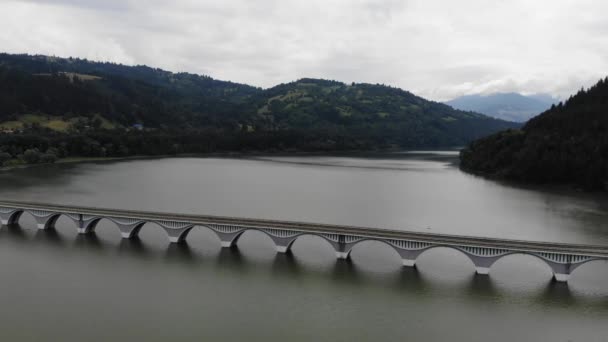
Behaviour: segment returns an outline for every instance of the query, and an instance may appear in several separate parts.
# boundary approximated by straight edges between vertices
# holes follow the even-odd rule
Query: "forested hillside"
[[[471,172],[496,177],[536,183],[571,183],[587,189],[608,189],[608,78],[600,81],[588,90],[582,90],[565,102],[553,107],[541,115],[532,119],[520,130],[507,130],[474,142],[461,153],[461,168]]]
[[[152,128],[166,125],[178,127],[212,126],[239,122],[234,116],[243,111],[239,106],[253,95],[260,93],[261,89],[234,83],[215,80],[209,77],[183,73],[173,73],[144,66],[125,66],[116,64],[91,62],[79,59],[65,59],[43,56],[32,56],[0,54],[0,123],[8,118],[13,119],[21,114],[38,113],[68,117],[79,116],[91,116],[97,112],[109,120],[128,126],[137,123],[144,123]]]
[[[384,144],[406,147],[454,146],[462,144],[494,131],[499,127],[514,127],[514,124],[492,119],[482,115],[454,110],[446,105],[426,100],[401,89],[386,86],[366,84],[355,84],[347,85],[340,82],[310,79],[303,79],[296,82],[279,85],[264,92],[254,103],[258,115],[270,123],[272,129],[319,129],[325,127],[341,127],[359,135],[378,139]]]
[[[276,150],[303,151],[394,148],[412,148],[463,145],[476,138],[517,125],[476,114],[455,110],[446,105],[429,101],[397,88],[367,84],[346,84],[332,81],[308,79],[264,89],[187,73],[174,73],[144,66],[127,66],[109,63],[102,63],[73,58],[0,54],[0,150],[6,159],[22,161],[26,150],[35,150],[39,153],[66,156],[110,156],[138,154],[158,154],[192,152],[259,150]]]

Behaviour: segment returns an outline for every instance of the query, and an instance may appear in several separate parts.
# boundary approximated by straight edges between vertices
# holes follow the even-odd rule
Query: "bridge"
[[[308,235],[318,236],[327,241],[334,249],[337,259],[348,259],[353,246],[365,241],[379,241],[393,248],[401,258],[404,266],[415,267],[417,258],[427,250],[440,247],[455,249],[467,256],[474,265],[477,274],[488,275],[491,267],[496,261],[508,255],[519,254],[531,255],[543,261],[551,268],[555,280],[559,282],[567,282],[572,272],[583,264],[597,260],[608,261],[608,246],[581,245],[460,236],[349,226],[212,216],[124,210],[10,201],[0,201],[0,219],[3,226],[17,224],[24,212],[34,217],[39,229],[52,229],[59,218],[65,216],[73,220],[80,234],[91,234],[99,222],[104,219],[113,222],[118,228],[123,238],[128,239],[135,238],[143,226],[148,223],[157,224],[165,231],[171,243],[182,243],[190,231],[196,227],[204,227],[216,233],[223,247],[230,248],[235,246],[239,238],[245,231],[254,230],[264,233],[273,241],[278,253],[288,253],[296,240],[301,236]]]

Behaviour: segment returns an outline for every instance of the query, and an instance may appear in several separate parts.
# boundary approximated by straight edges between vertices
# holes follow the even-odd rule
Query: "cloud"
[[[438,0],[222,0],[147,0],[5,0],[0,5],[0,45],[4,51],[74,56],[132,64],[146,64],[176,71],[188,71],[264,87],[305,77],[319,77],[339,80],[388,84],[406,89],[435,100],[446,100],[460,95],[478,92],[513,91],[528,93],[547,92],[563,98],[584,86],[589,86],[608,73],[608,28],[602,14],[608,12],[608,3],[590,0],[570,1],[566,0],[542,1],[513,0],[505,1],[466,0],[449,2]]]
[[[21,2],[26,3],[38,4],[43,5],[66,6],[71,6],[81,8],[86,8],[94,10],[123,10],[129,8],[129,1],[117,0],[102,0],[104,1],[96,0],[21,0]]]

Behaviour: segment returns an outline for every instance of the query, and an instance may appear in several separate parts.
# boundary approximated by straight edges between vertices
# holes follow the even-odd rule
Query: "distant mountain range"
[[[559,102],[558,100],[547,94],[539,94],[526,96],[516,93],[497,93],[485,95],[468,95],[457,98],[445,103],[456,109],[481,113],[499,119],[516,122],[524,122],[550,108],[552,104]]]

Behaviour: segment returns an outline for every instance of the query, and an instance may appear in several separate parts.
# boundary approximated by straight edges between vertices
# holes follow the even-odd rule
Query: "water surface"
[[[608,341],[608,263],[594,262],[577,269],[568,287],[550,282],[551,272],[542,262],[528,256],[512,256],[502,259],[492,268],[490,277],[477,277],[467,257],[448,249],[434,249],[421,255],[417,270],[403,269],[396,253],[379,243],[367,242],[355,247],[351,263],[337,262],[330,247],[316,237],[303,237],[295,243],[293,256],[276,255],[271,241],[261,233],[247,232],[239,242],[239,250],[222,250],[215,235],[203,229],[194,229],[184,246],[170,246],[160,227],[146,224],[138,241],[124,241],[110,222],[102,221],[94,236],[77,236],[73,223],[62,217],[55,231],[37,231],[32,217],[24,215],[20,227],[0,229],[0,338],[13,341],[59,340],[115,341],[144,340],[156,341],[241,340],[264,341],[402,341]],[[603,195],[507,185],[464,174],[455,167],[456,153],[449,152],[413,152],[383,155],[257,157],[246,159],[212,158],[176,158],[36,167],[0,173],[0,198],[105,207],[346,224],[467,235],[579,243],[608,244],[608,198]]]

